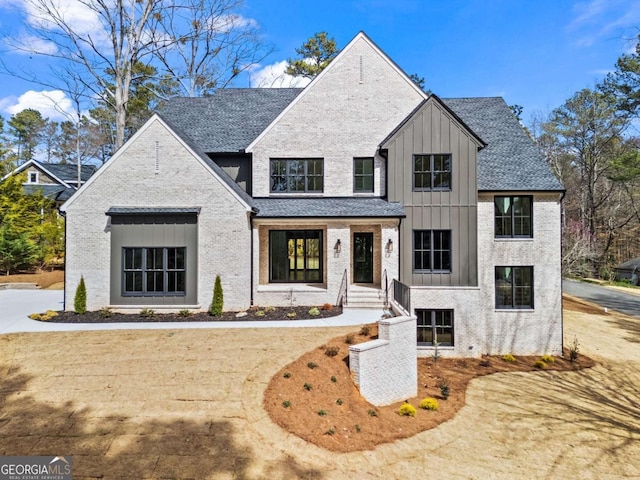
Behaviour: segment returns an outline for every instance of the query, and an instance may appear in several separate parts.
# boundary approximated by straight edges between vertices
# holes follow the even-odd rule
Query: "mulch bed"
[[[93,311],[82,314],[77,314],[73,312],[57,312],[58,314],[47,321],[53,323],[120,323],[127,322],[131,323],[144,322],[200,322],[223,321],[234,321],[238,322],[249,321],[301,320],[333,317],[342,314],[342,307],[333,306],[330,310],[324,310],[318,306],[319,315],[309,315],[310,306],[292,306],[290,307],[254,307],[244,312],[245,315],[238,316],[238,312],[224,312],[218,316],[212,316],[207,312],[194,312],[188,316],[170,313],[155,313],[151,316],[130,313],[126,314],[108,311]],[[263,312],[262,316],[257,312]],[[295,312],[295,316],[291,314]]]

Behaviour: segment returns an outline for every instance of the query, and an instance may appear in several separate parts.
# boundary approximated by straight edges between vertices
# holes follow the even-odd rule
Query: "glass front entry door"
[[[373,283],[373,233],[354,233],[353,243],[354,247],[353,255],[354,261],[354,283]]]

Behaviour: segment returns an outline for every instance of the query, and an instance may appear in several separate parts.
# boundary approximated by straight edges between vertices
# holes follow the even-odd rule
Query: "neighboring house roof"
[[[483,191],[564,191],[563,186],[551,171],[543,156],[503,99],[499,97],[483,97],[479,98],[459,98],[441,99],[452,110],[479,136],[486,142],[487,146],[478,152],[478,190]]]
[[[333,217],[405,217],[404,207],[399,203],[386,201],[380,198],[362,198],[342,197],[336,198],[319,197],[315,198],[254,198],[254,203],[258,209],[257,218],[290,218]]]
[[[243,89],[219,89],[211,96],[199,98],[178,97],[169,100],[160,112],[163,120],[180,130],[203,151],[208,153],[221,152],[236,152],[244,150],[254,139],[268,127],[271,123],[300,93],[303,89],[295,88],[247,88]]]
[[[640,257],[638,257],[623,263],[616,267],[616,270],[631,270],[635,269],[639,271],[640,273]]]
[[[77,165],[71,164],[49,164],[38,162],[36,162],[40,167],[52,173],[52,174],[66,182],[77,183],[77,176],[78,172]],[[85,182],[93,175],[97,169],[97,167],[93,165],[81,165],[81,181]]]
[[[62,185],[56,184],[27,184],[23,186],[24,192],[29,195],[41,192],[43,196],[50,199],[55,200],[63,201],[69,198],[68,190],[75,191],[73,188],[66,187]]]

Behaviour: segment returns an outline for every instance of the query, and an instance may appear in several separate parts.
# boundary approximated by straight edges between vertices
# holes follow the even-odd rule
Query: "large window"
[[[496,196],[494,200],[495,206],[495,236],[505,238],[531,238],[533,235],[532,222],[532,196]]]
[[[186,269],[186,247],[157,248],[124,247],[123,252],[123,295],[140,296],[185,295]]]
[[[323,257],[322,242],[323,232],[319,230],[302,230],[298,231],[278,230],[270,230],[269,240],[270,282],[292,282],[323,283]]]
[[[354,192],[359,193],[370,193],[374,192],[374,160],[371,156],[367,158],[354,158]]]
[[[421,346],[432,346],[436,344],[439,346],[454,346],[454,319],[453,310],[430,310],[416,309],[415,313],[417,318],[417,344]]]
[[[533,267],[529,266],[520,267],[502,266],[497,266],[495,270],[496,309],[534,309],[533,286]]]
[[[451,190],[451,155],[435,154],[429,155],[414,155],[413,183],[413,187],[415,191],[434,190]]]
[[[319,193],[323,192],[323,159],[271,159],[271,184],[270,191],[274,193],[304,193],[306,192]]]
[[[451,272],[451,231],[447,230],[414,230],[414,271],[419,272]]]

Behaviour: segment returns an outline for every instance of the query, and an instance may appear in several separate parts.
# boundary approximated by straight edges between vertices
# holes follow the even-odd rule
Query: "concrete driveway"
[[[626,317],[565,312],[565,332],[569,340],[578,335],[581,351],[596,358],[601,364],[589,370],[560,373],[499,374],[474,380],[467,391],[467,404],[452,421],[413,437],[364,452],[338,454],[324,450],[287,433],[271,421],[262,407],[263,392],[271,376],[293,359],[351,328],[183,329],[22,333],[0,336],[0,455],[73,455],[75,480],[103,478],[134,479],[168,478],[181,479],[368,479],[426,478],[473,479],[640,478],[640,329]]]

